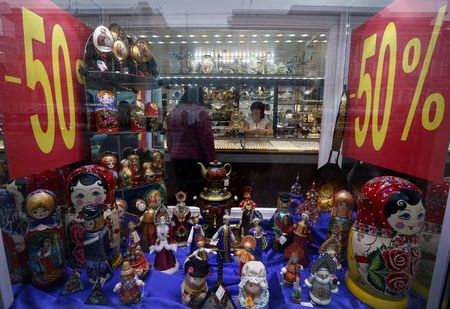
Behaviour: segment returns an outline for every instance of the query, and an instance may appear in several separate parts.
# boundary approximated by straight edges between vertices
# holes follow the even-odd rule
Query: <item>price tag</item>
[[[220,285],[215,294],[219,301],[221,301],[223,297],[225,294],[225,289]]]
[[[286,244],[287,239],[283,234],[279,239],[279,242],[282,246],[285,242]]]
[[[227,187],[229,186],[229,178],[227,175],[224,180],[224,186]]]

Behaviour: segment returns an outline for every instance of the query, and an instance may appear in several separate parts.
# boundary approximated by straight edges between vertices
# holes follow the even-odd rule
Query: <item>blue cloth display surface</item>
[[[181,268],[174,275],[168,275],[152,269],[144,280],[144,296],[140,304],[126,307],[159,308],[188,308],[181,303],[181,284],[185,277],[182,267],[187,255],[188,247],[179,247],[177,251],[177,258]],[[63,285],[56,289],[48,292],[37,289],[30,284],[18,284],[13,286],[15,300],[11,308],[83,308],[106,307],[102,306],[85,305],[84,303],[91,291],[92,285],[87,282],[86,272],[82,270],[82,280],[87,289],[74,294],[60,295]],[[303,282],[310,275],[308,267],[301,272],[302,294],[302,304],[295,304],[290,301],[292,289],[281,285],[281,279],[280,270],[287,262],[281,253],[276,252],[271,249],[272,226],[270,221],[264,221],[262,225],[267,233],[269,248],[263,253],[264,263],[267,269],[267,277],[270,295],[269,308],[310,308],[309,290]],[[337,271],[337,276],[340,281],[339,292],[332,295],[331,303],[324,307],[331,308],[370,308],[350,293],[345,284],[346,264],[342,269]],[[228,289],[237,307],[239,308],[239,302],[237,298],[239,293],[239,262],[225,263],[223,276],[224,284]],[[317,224],[312,229],[314,242],[308,245],[311,262],[317,257],[317,250],[326,237],[329,219],[329,213],[322,213]],[[103,287],[104,291],[109,302],[109,307],[121,307],[118,294],[113,293],[113,288],[120,280],[120,267],[114,271],[114,275]],[[209,257],[212,273],[207,280],[209,288],[213,288],[217,279],[217,265],[215,256],[211,253]],[[415,295],[410,295],[408,308],[425,308],[426,304],[425,300]],[[153,265],[155,254],[147,255],[149,262]]]

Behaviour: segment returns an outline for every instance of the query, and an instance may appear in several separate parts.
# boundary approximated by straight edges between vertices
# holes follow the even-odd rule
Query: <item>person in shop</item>
[[[269,136],[273,135],[273,130],[272,123],[266,118],[264,113],[265,109],[265,105],[260,101],[256,101],[251,104],[250,108],[252,116],[244,120],[244,132],[247,136],[260,137]]]
[[[182,191],[187,193],[186,204],[193,205],[193,196],[199,195],[205,185],[198,162],[202,162],[206,166],[215,159],[215,152],[212,125],[207,109],[204,106],[204,96],[202,87],[196,86],[185,86],[183,96],[181,97],[177,106],[168,116],[167,125],[167,144],[170,157],[175,174],[177,187],[177,192]]]

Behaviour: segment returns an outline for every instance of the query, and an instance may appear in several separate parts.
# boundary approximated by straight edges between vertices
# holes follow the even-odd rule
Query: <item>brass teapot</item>
[[[232,170],[231,166],[228,162],[224,164],[215,160],[212,162],[210,162],[207,169],[202,163],[198,162],[201,168],[201,173],[204,178],[208,181],[208,187],[200,195],[203,199],[213,201],[211,200],[218,201],[225,200],[231,197],[231,193],[227,191],[224,185],[224,181],[227,176],[229,176]]]

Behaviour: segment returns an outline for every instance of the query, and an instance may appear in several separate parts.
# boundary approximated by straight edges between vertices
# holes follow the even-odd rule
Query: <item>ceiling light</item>
[[[152,41],[148,41],[149,45],[150,44],[154,43]]]
[[[188,43],[186,41],[182,41],[179,43],[183,44]]]
[[[170,44],[175,44],[175,42],[174,41],[170,41]]]
[[[295,34],[289,34],[289,37],[295,37]]]
[[[159,41],[158,44],[164,44],[164,42],[163,41]]]
[[[244,41],[239,41],[239,43],[243,44],[244,43],[246,42]]]
[[[280,40],[276,40],[273,42],[277,43],[280,43]]]
[[[244,34],[240,34],[239,37],[245,37],[245,35]]]
[[[140,38],[146,38],[148,36],[146,35],[139,35]]]
[[[165,38],[170,38],[172,36],[168,35],[164,35]]]
[[[200,43],[198,41],[193,41],[192,43],[196,44]]]
[[[190,38],[194,38],[196,36],[192,34],[189,35]]]
[[[157,35],[152,35],[151,37],[156,38],[160,37]]]
[[[265,34],[264,37],[270,37],[272,35],[268,34]]]
[[[283,37],[283,34],[279,33],[281,34],[277,34],[277,37]]]
[[[205,34],[201,35],[201,37],[205,38],[209,36],[206,35]]]
[[[326,43],[327,43],[327,40],[324,40],[321,42]]]
[[[325,37],[327,35],[325,34],[320,34],[320,37]]]
[[[303,40],[299,40],[296,42],[300,43],[305,42]]]
[[[230,44],[234,42],[230,40],[226,42],[229,43],[230,43]]]
[[[293,40],[287,40],[284,42],[289,43],[293,42],[291,41]]]
[[[227,37],[232,37],[232,35],[230,34],[228,34]]]
[[[221,36],[219,34],[215,34],[214,37],[217,38]]]
[[[308,37],[308,34],[303,34],[300,36],[304,37]]]
[[[215,42],[217,43],[218,44],[219,44],[223,42],[219,40]]]
[[[251,41],[251,43],[256,43],[258,41]]]
[[[313,43],[317,43],[319,41],[317,40],[313,40]]]
[[[252,37],[258,37],[258,35],[257,34],[253,34]]]
[[[205,44],[209,44],[211,42],[207,41],[204,41]]]
[[[268,43],[269,41],[268,40],[264,40],[263,43]]]
[[[184,35],[179,34],[175,37],[182,38],[183,36]]]

